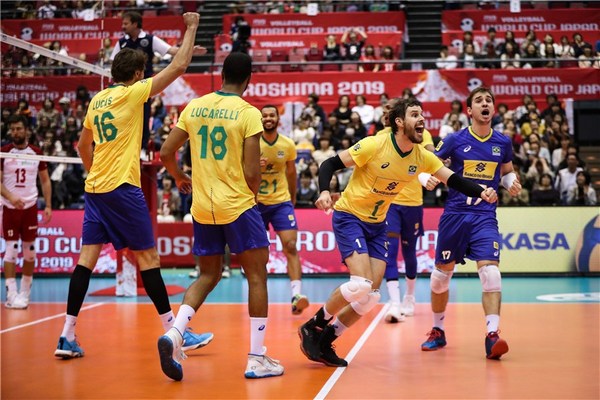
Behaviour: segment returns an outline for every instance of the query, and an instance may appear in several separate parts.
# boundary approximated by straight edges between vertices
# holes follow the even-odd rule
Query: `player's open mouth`
[[[424,130],[424,126],[417,126],[416,128],[415,126],[415,131],[418,133],[422,134]]]
[[[482,115],[485,116],[489,116],[490,114],[490,110],[488,109],[483,109],[482,111]]]

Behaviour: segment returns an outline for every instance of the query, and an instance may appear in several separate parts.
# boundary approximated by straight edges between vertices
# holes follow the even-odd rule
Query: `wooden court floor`
[[[421,352],[420,346],[432,324],[428,303],[418,303],[415,316],[400,324],[390,325],[381,320],[387,306],[382,304],[345,333],[336,343],[338,352],[350,361],[349,367],[337,369],[308,361],[300,352],[297,328],[319,305],[312,305],[303,316],[291,316],[288,304],[271,304],[266,343],[269,355],[280,360],[286,369],[282,377],[247,381],[243,376],[248,348],[248,321],[245,304],[205,304],[191,324],[196,331],[213,331],[216,339],[206,347],[195,351],[184,362],[184,380],[176,383],[165,377],[160,370],[156,346],[157,338],[162,332],[153,306],[148,303],[85,303],[78,322],[77,333],[86,357],[69,360],[56,359],[53,354],[63,323],[65,305],[58,303],[34,303],[25,311],[1,309],[1,399],[407,399],[600,399],[600,305],[580,303],[563,304],[509,303],[503,305],[502,336],[509,342],[510,352],[500,361],[486,360],[484,356],[484,331],[481,305],[474,303],[451,304],[448,309],[446,327],[448,347],[436,352]]]

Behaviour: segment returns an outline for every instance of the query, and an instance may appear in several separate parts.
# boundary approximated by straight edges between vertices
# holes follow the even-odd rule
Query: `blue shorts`
[[[439,223],[435,264],[446,264],[453,261],[461,264],[465,263],[465,257],[475,261],[486,260],[499,261],[499,252],[500,237],[497,219],[495,215],[451,214],[443,213]]]
[[[370,257],[382,260],[387,262],[388,253],[387,230],[386,222],[376,223],[370,223],[364,222],[352,214],[338,211],[334,211],[333,216],[333,228],[336,239],[343,261],[355,252],[362,254],[367,253]]]
[[[111,243],[117,251],[126,247],[132,250],[145,250],[155,247],[154,235],[149,211],[142,190],[132,185],[125,183],[114,190],[106,193],[84,193],[85,201],[82,240],[83,245]]]
[[[270,244],[258,207],[254,206],[243,213],[232,223],[221,225],[203,224],[193,221],[194,237],[193,254],[200,256],[220,255],[225,253],[225,245],[228,245],[232,253],[240,254],[247,250],[264,247],[268,247]]]
[[[282,203],[271,205],[258,204],[258,209],[261,214],[264,224],[265,230],[268,230],[270,223],[276,232],[288,230],[298,230],[293,205],[290,200]]]
[[[423,223],[423,206],[403,206],[395,204],[391,204],[390,208],[386,216],[387,226],[388,232],[396,233],[400,235],[403,242],[416,243],[417,239],[424,234]]]

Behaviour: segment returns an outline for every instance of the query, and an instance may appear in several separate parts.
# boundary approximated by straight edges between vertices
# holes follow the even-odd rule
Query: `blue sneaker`
[[[163,373],[175,381],[181,381],[183,377],[183,370],[180,362],[186,357],[182,350],[181,346],[183,342],[182,336],[176,328],[172,328],[159,338],[158,345],[159,356]]]
[[[447,343],[445,337],[445,333],[443,330],[436,327],[433,327],[431,331],[427,334],[429,335],[428,340],[424,342],[421,346],[422,351],[434,351],[444,347]]]
[[[197,334],[192,332],[191,328],[187,328],[183,335],[183,339],[182,350],[185,352],[191,350],[197,349],[205,346],[211,342],[214,338],[214,334],[209,332],[207,333]]]
[[[486,358],[491,359],[499,360],[502,355],[508,352],[509,348],[507,342],[499,337],[498,332],[491,332],[487,334],[485,341],[486,354]]]
[[[54,353],[55,356],[64,359],[69,359],[79,357],[83,357],[84,353],[83,349],[79,347],[79,345],[76,340],[76,339],[72,341],[68,341],[66,337],[60,336],[58,343],[57,348]]]

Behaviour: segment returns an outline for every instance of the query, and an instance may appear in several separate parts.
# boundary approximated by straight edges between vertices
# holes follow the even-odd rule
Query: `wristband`
[[[421,173],[418,175],[418,179],[422,186],[425,187],[427,186],[427,183],[429,179],[431,176],[431,174],[427,173]]]
[[[505,175],[501,178],[501,182],[502,186],[508,190],[509,190],[512,185],[517,178],[516,174],[513,172],[511,172]]]

